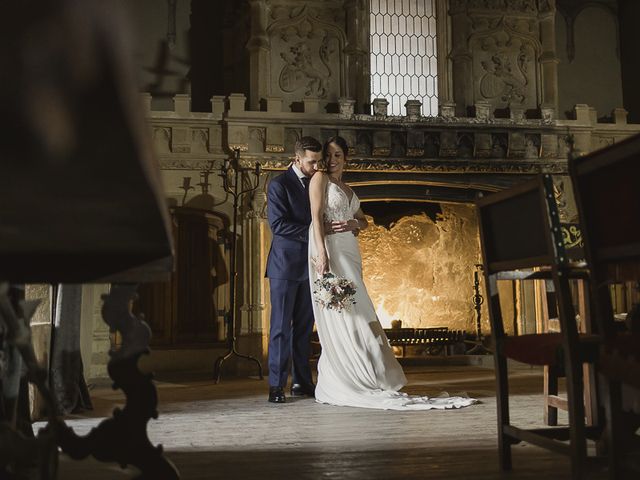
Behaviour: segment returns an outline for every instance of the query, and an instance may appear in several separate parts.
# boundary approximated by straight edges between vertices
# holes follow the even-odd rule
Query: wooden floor
[[[381,411],[321,405],[310,399],[294,399],[283,405],[270,404],[266,401],[267,383],[256,379],[226,379],[217,386],[209,379],[187,377],[159,380],[160,418],[150,423],[149,434],[153,444],[163,443],[167,456],[177,465],[183,479],[440,479],[486,479],[499,478],[522,479],[560,479],[569,477],[568,461],[565,457],[523,444],[514,447],[514,471],[503,474],[498,467],[496,443],[496,414],[494,378],[492,369],[470,366],[413,366],[405,368],[410,384],[404,390],[411,394],[436,395],[444,391],[453,394],[464,391],[483,403],[459,410],[411,412]],[[540,425],[542,418],[542,371],[520,368],[512,372],[512,418],[517,425]],[[136,472],[90,460],[78,462],[62,458],[59,479],[131,479]],[[96,408],[91,417],[75,416],[67,422],[83,435],[116,405],[123,403],[120,393],[101,388],[91,391]]]

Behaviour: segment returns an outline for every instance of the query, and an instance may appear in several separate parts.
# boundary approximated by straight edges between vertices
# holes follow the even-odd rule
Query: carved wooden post
[[[266,221],[266,193],[263,186],[254,192],[249,201],[243,223],[244,241],[244,282],[245,288],[242,309],[242,317],[241,335],[262,334],[262,314],[265,308],[264,289],[265,284],[264,273],[266,265],[266,258],[267,250],[264,244],[265,230],[269,228]],[[258,342],[251,342],[252,346]]]

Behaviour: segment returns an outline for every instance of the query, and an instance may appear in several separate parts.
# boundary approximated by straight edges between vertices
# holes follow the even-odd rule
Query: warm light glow
[[[380,301],[376,304],[376,313],[379,320],[384,328],[390,328],[392,320],[396,320],[384,307],[384,300]]]
[[[475,332],[475,314],[472,303],[474,266],[480,259],[477,219],[472,207],[463,205],[443,205],[441,215],[435,223],[426,214],[403,217],[388,230],[384,226],[374,225],[370,218],[370,226],[360,234],[359,238],[363,261],[363,275],[379,319],[385,328],[391,327],[391,320],[402,320],[402,327],[434,327],[443,326]]]

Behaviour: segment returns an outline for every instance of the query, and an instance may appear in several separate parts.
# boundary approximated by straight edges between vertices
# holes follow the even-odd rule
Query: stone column
[[[552,108],[556,113],[558,109],[558,83],[557,66],[559,62],[556,54],[555,13],[555,0],[550,0],[540,3],[539,11],[540,37],[542,48],[540,59],[541,73],[542,78],[541,105],[547,108]]]
[[[459,1],[457,2],[452,2],[450,7],[451,27],[452,49],[451,53],[452,69],[452,85],[456,116],[466,116],[466,108],[474,103],[472,56],[468,46],[468,38],[471,32],[470,21],[466,11],[466,4]],[[438,51],[438,55],[443,54]]]
[[[265,98],[269,95],[268,84],[270,77],[270,63],[269,59],[270,47],[270,42],[266,31],[268,19],[268,14],[265,0],[249,0],[251,20],[251,36],[247,44],[247,48],[250,54],[250,88],[249,109],[255,111],[259,110],[260,99]]]
[[[436,38],[437,46],[437,62],[438,104],[444,104],[453,102],[451,67],[451,61],[449,58],[449,40],[450,30],[448,6],[448,2],[444,1],[436,1],[436,8],[437,36]]]
[[[344,7],[345,11],[347,42],[345,49],[346,59],[346,71],[348,72],[345,97],[355,98],[355,113],[370,113],[370,79],[369,18],[369,2],[365,0],[346,0]]]

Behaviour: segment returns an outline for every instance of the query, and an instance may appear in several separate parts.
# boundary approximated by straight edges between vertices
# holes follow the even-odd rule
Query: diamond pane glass
[[[371,85],[372,98],[386,98],[389,102],[388,111],[390,115],[405,115],[405,102],[409,99],[416,99],[422,101],[422,113],[426,116],[437,116],[437,67],[435,43],[436,29],[435,0],[372,0],[370,13]]]

